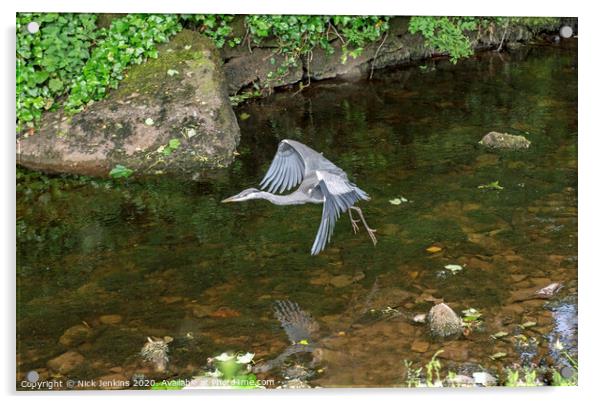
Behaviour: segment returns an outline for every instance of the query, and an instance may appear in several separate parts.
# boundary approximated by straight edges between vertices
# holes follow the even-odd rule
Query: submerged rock
[[[103,315],[99,317],[99,320],[101,324],[110,325],[115,325],[121,323],[123,319],[121,315],[115,314],[110,314],[108,315]]]
[[[457,340],[455,341],[451,341],[446,343],[441,347],[442,351],[438,356],[439,358],[448,360],[456,362],[466,362],[469,358],[470,351],[469,346],[465,343],[467,341]]]
[[[531,142],[523,136],[517,135],[513,135],[506,133],[501,133],[492,131],[485,135],[479,142],[479,144],[492,148],[499,149],[510,149],[512,150],[525,149],[529,148]]]
[[[215,306],[209,305],[203,305],[196,303],[192,303],[186,306],[186,307],[190,309],[192,312],[193,316],[200,318],[209,317],[209,316],[217,311]]]
[[[431,308],[428,314],[428,322],[432,335],[439,337],[444,337],[456,335],[462,332],[462,322],[460,318],[449,306],[444,303],[439,303]]]
[[[73,351],[69,351],[55,358],[48,361],[47,366],[51,369],[59,373],[64,375],[69,373],[77,367],[84,363],[85,359],[82,355],[77,352]]]
[[[351,284],[364,278],[365,276],[363,272],[359,272],[358,274],[354,275],[345,274],[334,276],[329,280],[329,284],[337,288],[340,288],[348,286]]]
[[[107,176],[110,170],[119,164],[139,172],[152,174],[157,171],[195,173],[201,170],[226,166],[232,162],[240,134],[236,118],[229,101],[219,55],[210,39],[192,31],[183,30],[168,43],[159,47],[159,57],[131,68],[117,90],[111,91],[106,99],[87,106],[85,110],[73,116],[68,116],[60,111],[45,114],[38,131],[31,136],[23,135],[17,141],[17,163],[30,168],[53,172],[65,172],[98,176]]]
[[[551,283],[551,284],[543,288],[539,289],[536,293],[537,296],[548,298],[553,296],[559,292],[563,287],[562,283]]]
[[[75,346],[80,344],[91,338],[93,334],[93,330],[89,327],[83,324],[78,324],[67,329],[59,339],[60,344],[68,347]]]
[[[428,351],[430,345],[428,342],[424,341],[417,340],[412,343],[411,348],[412,351],[420,353],[423,353]]]

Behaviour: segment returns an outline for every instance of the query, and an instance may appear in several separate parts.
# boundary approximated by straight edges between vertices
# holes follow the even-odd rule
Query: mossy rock
[[[46,114],[36,135],[20,138],[17,147],[17,162],[26,167],[54,172],[65,172],[98,176],[107,176],[110,170],[119,163],[141,174],[168,173],[183,173],[193,175],[229,165],[233,160],[240,133],[236,118],[229,101],[220,57],[211,40],[193,31],[183,30],[168,43],[158,46],[159,57],[131,68],[117,90],[111,91],[106,99],[88,106],[85,110],[71,117],[66,116],[62,111]],[[170,141],[178,147],[169,148]]]

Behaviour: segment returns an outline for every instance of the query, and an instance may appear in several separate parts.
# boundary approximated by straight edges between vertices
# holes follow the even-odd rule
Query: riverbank
[[[273,90],[301,83],[306,85],[311,82],[335,78],[342,78],[351,80],[370,77],[375,70],[411,63],[435,57],[447,57],[446,53],[438,51],[427,44],[424,37],[409,31],[410,17],[392,17],[389,21],[389,29],[383,37],[367,45],[357,57],[344,57],[343,42],[335,38],[330,42],[334,51],[330,53],[322,48],[316,48],[311,54],[299,58],[297,65],[289,68],[287,73],[274,78],[274,67],[284,62],[285,56],[278,53],[278,49],[273,40],[253,47],[243,44],[233,48],[222,48],[221,55],[230,96],[259,89],[265,90],[254,93],[258,96],[268,94]],[[577,20],[573,18],[565,18],[546,25],[513,24],[506,27],[493,25],[468,34],[472,51],[477,52],[493,49],[510,50],[534,41],[548,42],[554,41],[559,29],[565,25],[570,26],[573,32],[577,33]],[[265,63],[274,58],[273,62]]]
[[[351,39],[342,36],[329,21],[327,34],[322,34],[320,45],[304,46],[302,50],[292,50],[282,44],[281,38],[266,30],[261,40],[251,40],[247,16],[236,16],[227,22],[231,32],[228,37],[237,39],[237,46],[217,46],[219,39],[208,40],[207,33],[185,28],[157,49],[158,58],[130,68],[117,89],[109,91],[104,99],[90,103],[80,112],[74,115],[62,108],[44,113],[38,125],[19,134],[17,138],[17,163],[25,167],[46,172],[81,174],[99,177],[121,177],[171,174],[189,177],[209,177],[217,175],[235,160],[240,137],[239,123],[232,106],[249,100],[264,97],[276,91],[291,89],[297,94],[317,82],[330,79],[353,81],[370,78],[380,69],[414,63],[430,58],[451,58],[453,63],[459,56],[490,49],[512,50],[535,41],[555,43],[561,41],[557,33],[560,27],[566,24],[577,30],[577,19],[541,19],[533,18],[507,19],[505,25],[492,21],[459,32],[461,42],[444,46],[412,25],[412,17],[396,17],[377,19],[374,26],[366,25],[367,29],[384,24],[370,36],[364,33],[363,47],[350,48]],[[119,20],[120,14],[99,18],[99,24],[110,25],[112,20]]]

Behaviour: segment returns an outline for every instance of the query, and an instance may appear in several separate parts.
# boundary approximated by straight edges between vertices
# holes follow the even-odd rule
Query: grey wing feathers
[[[345,212],[359,200],[370,200],[369,196],[363,191],[346,179],[332,173],[317,171],[319,180],[318,186],[324,197],[322,219],[314,242],[311,251],[311,255],[316,255],[323,250],[330,239],[334,230],[335,224],[341,213]]]
[[[304,162],[300,154],[290,145],[283,141],[279,145],[277,152],[265,176],[260,184],[262,189],[268,188],[269,193],[276,191],[280,193],[293,187],[299,184],[303,179],[305,168]]]

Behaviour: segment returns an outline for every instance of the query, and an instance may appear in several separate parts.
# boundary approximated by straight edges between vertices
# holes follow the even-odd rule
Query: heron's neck
[[[267,200],[276,205],[287,205],[302,204],[306,202],[302,200],[297,198],[296,197],[295,193],[290,194],[286,195],[278,195],[267,192],[262,191],[257,194],[258,199],[263,199]]]

